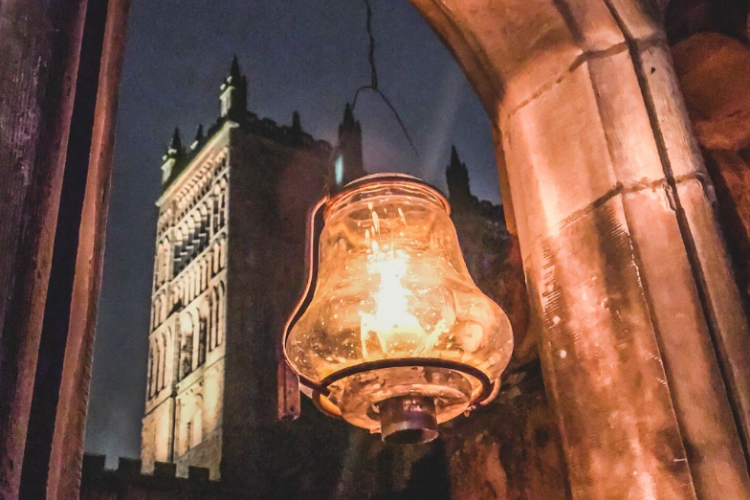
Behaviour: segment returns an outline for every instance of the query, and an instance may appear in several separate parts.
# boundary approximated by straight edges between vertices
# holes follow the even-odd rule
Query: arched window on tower
[[[222,236],[220,241],[219,262],[219,268],[223,270],[226,266],[227,252],[226,253],[227,247],[227,241],[226,236]]]
[[[171,242],[167,237],[162,244],[163,247],[160,258],[160,281],[159,285],[163,284],[169,280],[169,254],[171,247]]]
[[[173,256],[173,276],[177,276],[183,267],[183,256],[185,240],[184,228],[180,227],[175,230],[175,236]]]
[[[166,369],[167,347],[166,337],[162,334],[160,339],[161,343],[161,356],[159,360],[160,371],[160,375],[158,389],[161,390],[165,388],[167,384],[166,377]]]
[[[219,216],[220,206],[219,197],[221,189],[217,183],[212,193],[210,198],[210,202],[212,210],[211,219],[211,236],[215,235],[219,229]]]
[[[208,285],[209,275],[209,263],[205,257],[203,257],[200,264],[201,270],[201,285],[200,287],[201,293],[206,289]]]
[[[160,314],[161,316],[161,297],[156,297],[153,302],[152,319],[152,330],[156,329],[159,325],[161,321]]]
[[[182,315],[180,323],[180,330],[181,334],[180,343],[180,378],[182,379],[192,372],[193,358],[193,321],[190,313]]]
[[[191,448],[196,448],[202,441],[203,428],[202,417],[202,409],[196,409],[195,413],[192,420],[192,427],[190,435],[191,444]]]
[[[196,221],[192,215],[187,218],[187,229],[186,240],[187,244],[186,249],[186,258],[183,265],[187,265],[191,261],[194,256],[196,251],[197,241],[197,235],[198,229],[196,226]]]
[[[153,398],[154,394],[154,385],[155,387],[154,378],[154,351],[153,344],[151,342],[149,351],[147,385],[147,393],[149,399]]]
[[[225,323],[226,301],[225,285],[223,281],[219,281],[216,288],[217,299],[215,307],[216,321],[216,345],[218,346],[223,343],[225,332]]]
[[[215,276],[219,272],[220,268],[220,264],[219,260],[220,254],[220,243],[214,243],[212,250],[211,256],[212,268],[212,276]]]
[[[208,208],[205,202],[201,204],[199,209],[200,219],[199,242],[199,252],[202,252],[206,247],[208,243],[209,237],[209,212]]]
[[[208,302],[204,301],[200,308],[199,319],[198,348],[198,355],[197,365],[200,366],[204,364],[206,360],[207,348],[208,324],[208,317],[209,313]]]
[[[183,454],[200,445],[203,439],[202,398],[200,394],[189,394],[180,406],[180,422],[178,439],[179,441],[179,453]]]
[[[220,190],[219,197],[219,212],[218,217],[219,221],[218,226],[219,229],[223,228],[226,224],[227,212],[227,183],[226,179],[221,179],[219,183]]]
[[[155,368],[152,378],[153,392],[154,396],[158,395],[160,389],[159,382],[161,374],[161,368],[160,364],[161,356],[161,352],[158,341],[154,343],[154,349],[153,360]]]
[[[218,293],[217,287],[214,287],[211,292],[209,302],[209,350],[213,351],[217,345],[218,321],[217,312],[219,308]]]

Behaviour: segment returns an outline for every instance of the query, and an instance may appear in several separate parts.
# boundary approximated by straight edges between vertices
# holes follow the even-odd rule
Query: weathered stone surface
[[[750,48],[745,44],[735,39],[715,33],[702,33],[693,36],[673,46],[674,61],[691,119],[695,127],[696,136],[703,148],[714,150],[740,150],[750,143],[750,87],[747,83],[750,79]]]
[[[703,196],[690,196],[681,186],[705,179],[705,170],[687,116],[658,14],[649,2],[612,1],[602,10],[600,2],[538,2],[513,11],[514,2],[466,2],[412,0],[462,63],[498,130],[494,134],[502,142],[501,179],[508,175],[503,197],[511,200],[533,306],[532,316],[545,319],[539,330],[546,389],[557,415],[573,498],[686,498],[714,499],[750,496],[750,482],[722,373],[723,368],[742,365],[746,352],[722,352],[721,344],[739,345],[748,331],[736,297],[732,299],[724,249],[715,224],[709,223],[712,190],[707,182],[696,182]],[[647,224],[660,219],[669,236],[657,235]],[[679,377],[696,367],[691,385]],[[723,309],[711,297],[727,297]],[[673,285],[668,289],[660,280],[666,276]],[[509,56],[508,47],[525,49]],[[733,404],[743,401],[732,391]],[[597,23],[587,16],[598,14]]]
[[[514,499],[565,500],[571,498],[567,486],[567,473],[555,420],[546,400],[538,363],[532,363],[509,374],[498,398],[487,407],[479,410],[467,418],[456,419],[444,428],[442,434],[449,460],[449,471],[451,483],[451,498],[465,500],[510,500]]]
[[[224,498],[221,492],[219,483],[208,479],[209,473],[208,469],[191,468],[189,477],[177,477],[174,465],[161,462],[155,463],[153,474],[141,474],[141,461],[124,459],[120,459],[117,469],[105,469],[105,456],[97,455],[86,455],[83,460],[82,478],[80,500],[167,500],[180,499],[203,500],[218,500]]]
[[[709,249],[716,247],[715,231],[695,231],[696,247],[705,264],[705,279],[707,283],[707,298],[718,313],[712,320],[722,332],[736,330],[736,335],[714,336],[719,356],[723,359],[726,384],[737,397],[736,418],[741,421],[745,429],[750,428],[750,350],[748,332],[737,327],[743,320],[734,309],[727,310],[721,305],[736,300],[735,277],[741,289],[746,313],[750,310],[748,244],[750,229],[750,214],[747,203],[749,162],[746,153],[750,147],[750,47],[735,39],[716,33],[697,34],[678,43],[673,49],[676,70],[685,93],[687,106],[706,159],[709,173],[716,189],[716,197],[710,199],[718,205],[719,218],[732,260],[735,275],[729,272],[728,263],[716,257]],[[717,224],[701,195],[694,185],[686,184],[681,197],[695,206],[705,208],[687,212],[690,225],[700,228],[710,228]]]

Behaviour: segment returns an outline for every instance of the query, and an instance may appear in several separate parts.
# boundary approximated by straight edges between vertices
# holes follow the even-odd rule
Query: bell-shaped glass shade
[[[486,389],[477,376],[459,368],[464,365],[483,372],[490,381],[497,381],[510,359],[513,342],[510,324],[503,310],[479,290],[471,278],[464,262],[447,203],[439,192],[409,176],[385,177],[375,175],[362,179],[329,202],[325,211],[325,224],[320,237],[317,279],[312,302],[290,331],[286,345],[287,360],[295,371],[315,383],[334,378],[326,404],[350,423],[376,432],[380,430],[379,404],[388,399],[419,396],[429,398],[439,423],[459,415]],[[438,360],[427,365],[419,364],[423,359]],[[393,366],[393,360],[407,360],[400,366]],[[333,375],[346,368],[345,377]]]

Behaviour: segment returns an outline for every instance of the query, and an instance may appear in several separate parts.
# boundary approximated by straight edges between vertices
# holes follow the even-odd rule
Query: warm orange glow
[[[290,333],[287,344],[288,361],[297,372],[316,382],[339,370],[366,362],[404,358],[438,358],[462,363],[480,369],[492,380],[497,380],[508,362],[512,348],[512,336],[508,320],[503,311],[477,288],[466,269],[446,202],[437,191],[408,179],[381,183],[374,180],[346,192],[326,206],[325,225],[320,238],[318,278],[312,302]],[[482,388],[478,380],[457,371],[445,368],[402,367],[381,369],[349,376],[331,385],[330,402],[339,408],[345,419],[356,425],[378,431],[376,403],[391,397],[417,394],[435,398],[439,423],[462,413]]]

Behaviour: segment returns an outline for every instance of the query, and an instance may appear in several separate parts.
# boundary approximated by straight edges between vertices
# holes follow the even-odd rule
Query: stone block
[[[160,462],[154,462],[153,477],[174,478],[176,475],[176,464],[172,463]]]
[[[655,7],[654,2],[650,0],[610,0],[607,4],[610,4],[614,14],[630,37],[639,40],[645,40],[655,38],[667,38],[664,34],[659,12]]]
[[[118,464],[118,473],[124,476],[140,476],[141,474],[142,464],[141,460],[129,458],[121,457],[120,456]]]
[[[651,44],[639,45],[638,49],[639,55],[636,64],[644,84],[644,94],[651,109],[652,121],[657,119],[652,125],[657,128],[657,139],[663,143],[665,157],[675,178],[694,174],[705,175],[705,169],[697,142],[694,137],[681,90],[672,63],[670,51],[665,41],[663,44]]]
[[[592,2],[588,0],[562,0],[554,3],[563,18],[567,21],[569,28],[581,47],[586,52],[598,52],[610,49],[615,45],[625,45],[625,38],[620,28],[612,15],[605,2]]]
[[[570,499],[566,484],[567,472],[560,444],[560,438],[554,416],[545,398],[538,362],[523,369],[526,377],[521,384],[505,384],[500,396],[491,405],[476,412],[468,419],[457,419],[442,432],[448,459],[452,498],[459,499],[503,500],[522,499],[565,500]]]
[[[514,202],[522,201],[528,224],[527,235],[520,233],[522,252],[528,252],[529,242],[555,231],[565,219],[577,212],[585,210],[594,202],[614,189],[616,183],[598,107],[587,65],[583,64],[519,109],[503,123],[505,159],[511,170],[509,177],[512,184],[521,184],[513,189]]]
[[[688,453],[687,457],[700,499],[742,498],[745,478],[731,465],[743,461],[731,408],[714,351],[710,333],[687,251],[677,252],[671,250],[685,245],[674,208],[665,188],[627,193],[623,194],[625,211],[631,233],[637,244],[637,263],[645,294],[649,300],[657,339],[681,434]],[[700,460],[690,454],[700,449]],[[697,180],[686,181],[700,185]]]
[[[703,148],[715,149],[738,150],[750,144],[750,51],[748,45],[730,37],[716,33],[699,33],[676,44],[672,49],[675,67],[691,118],[694,124],[697,137]]]
[[[573,498],[693,498],[691,478],[650,315],[648,300],[643,291],[632,240],[620,194],[563,225],[560,230],[534,244],[530,293],[544,324],[544,332],[540,346],[547,392],[555,401],[569,472]]]
[[[84,454],[82,465],[82,475],[89,477],[94,477],[102,474],[105,470],[106,458],[104,455],[92,454]]]
[[[637,185],[656,183],[665,177],[645,102],[629,51],[625,50],[605,57],[591,59],[588,64],[593,89],[596,96],[601,122],[606,139],[616,181],[627,190]]]
[[[206,468],[189,466],[188,469],[188,478],[192,480],[201,481],[209,481],[209,470]]]

